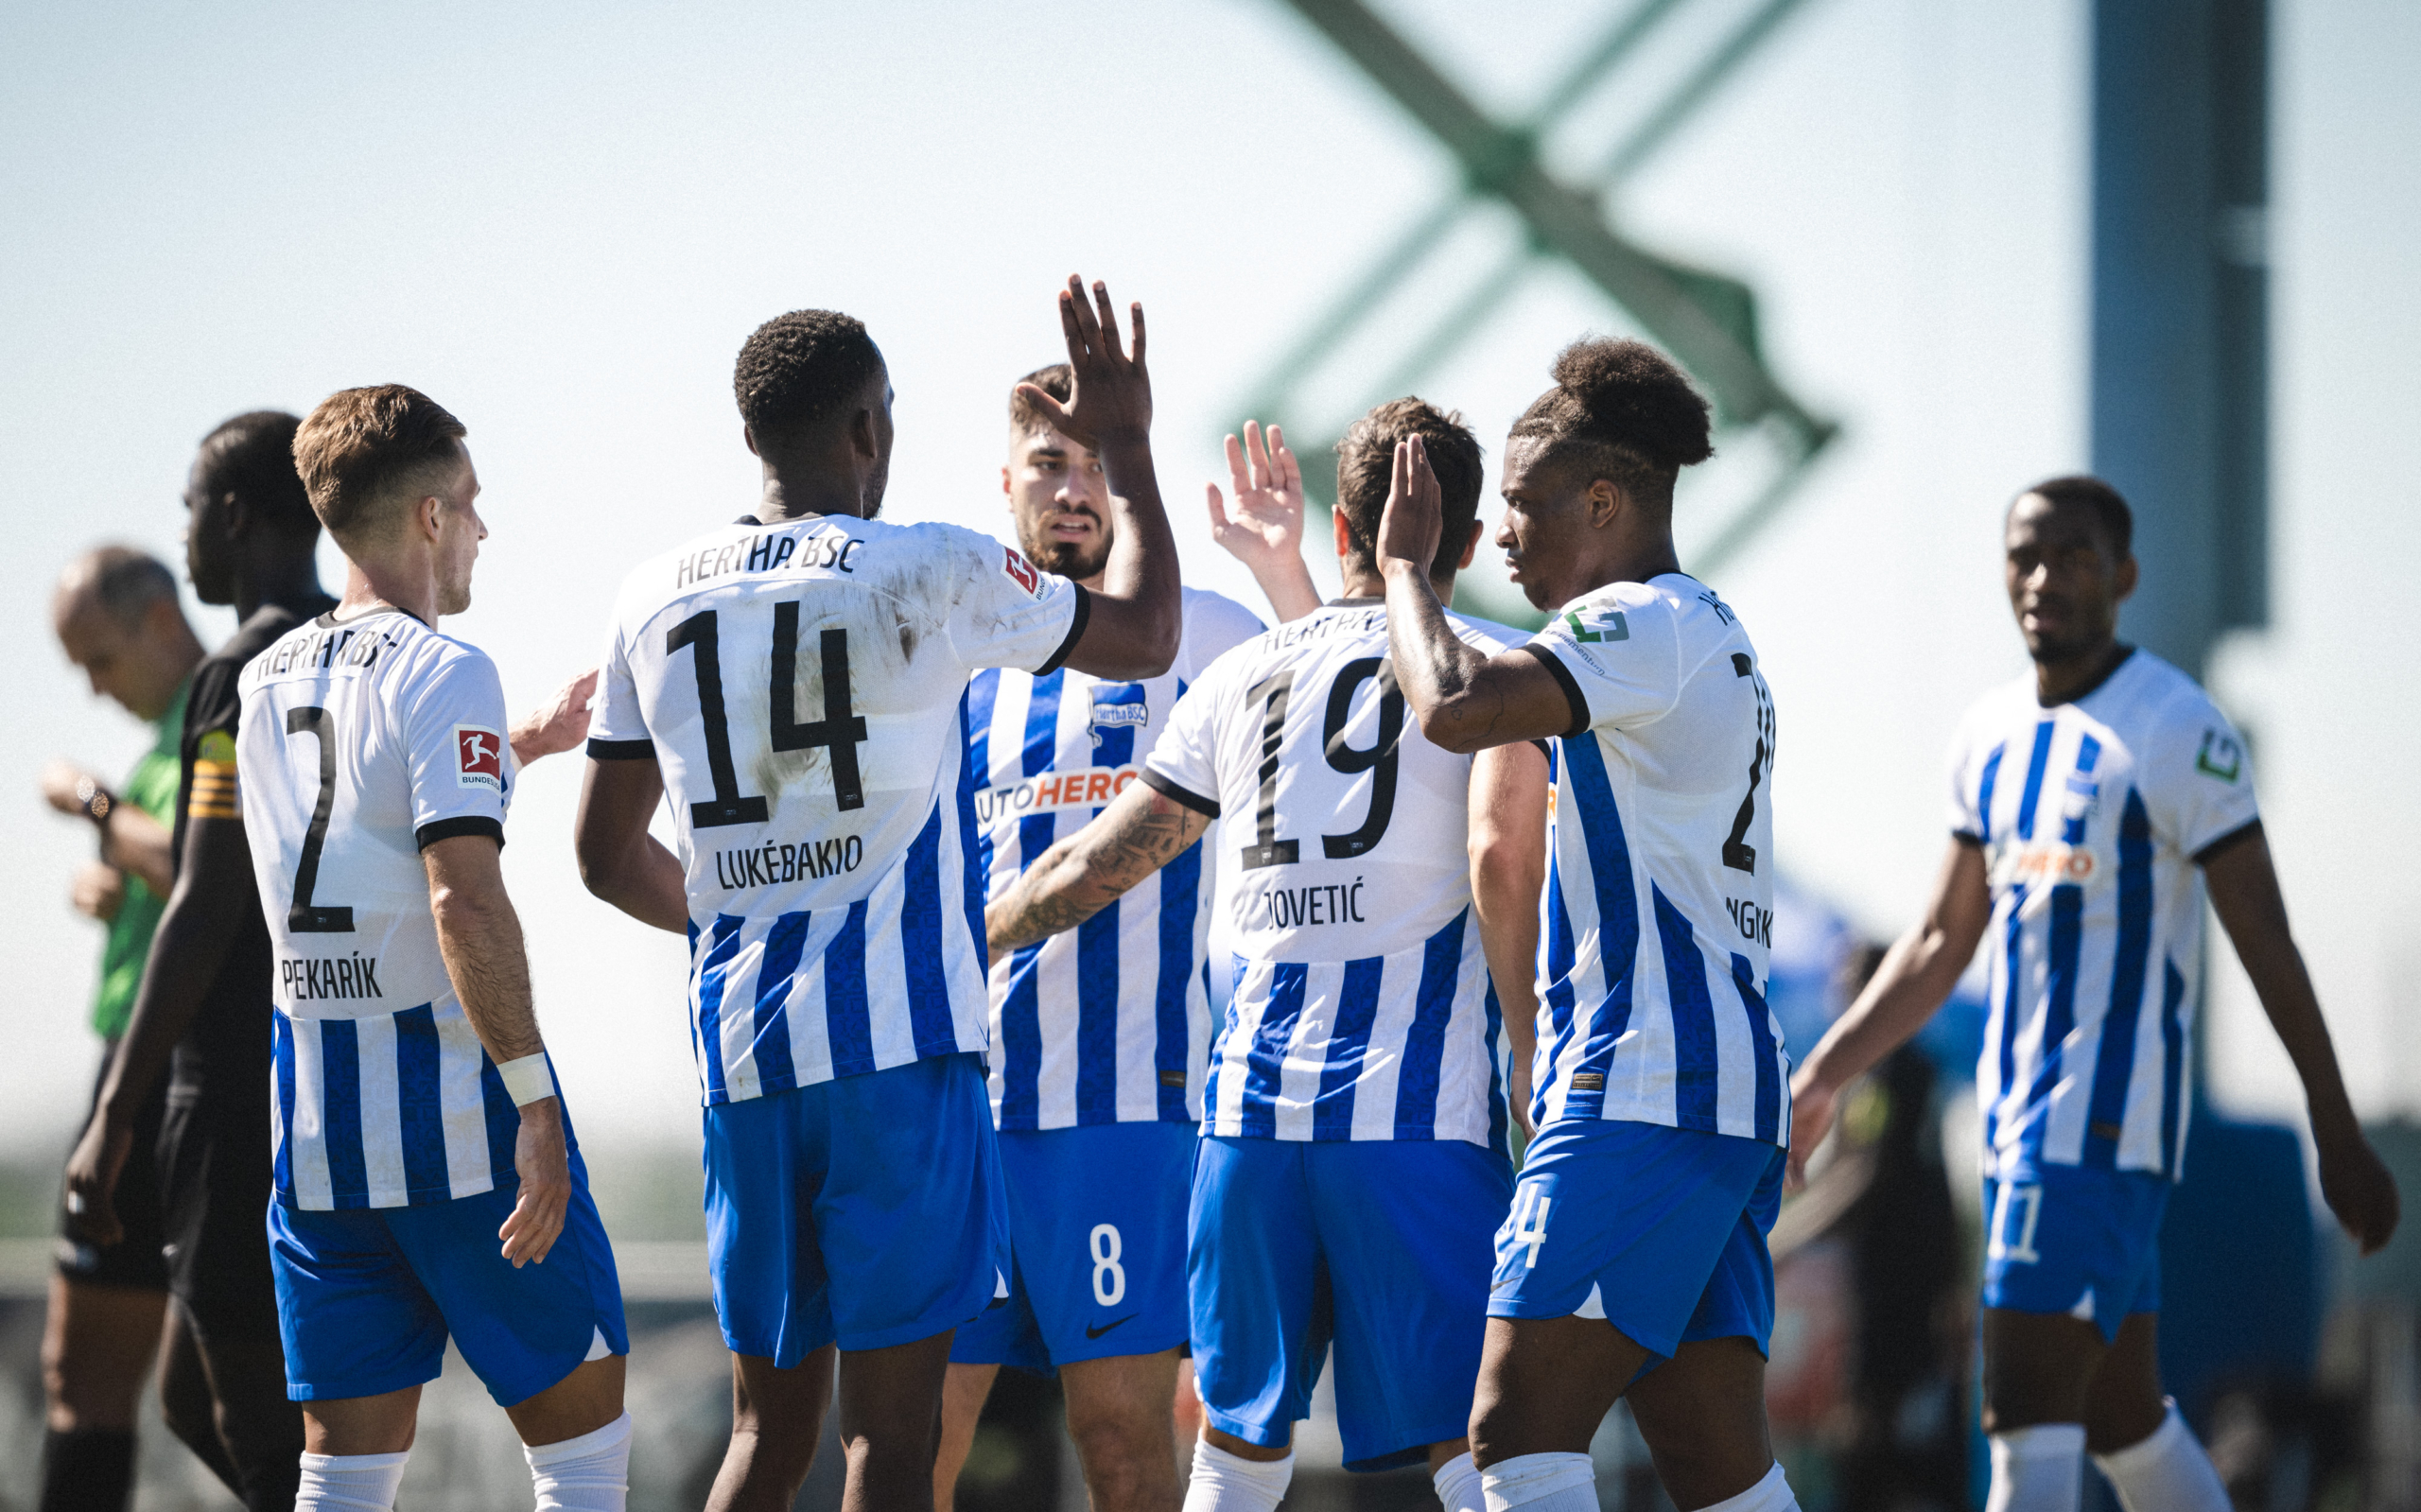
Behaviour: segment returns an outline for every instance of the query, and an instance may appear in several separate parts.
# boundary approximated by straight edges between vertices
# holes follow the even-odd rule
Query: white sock
[[[1699,1512],[1798,1512],[1798,1504],[1789,1487],[1782,1466],[1777,1460],[1754,1486],[1737,1495],[1703,1508]]]
[[[2162,1425],[2144,1440],[2111,1453],[2094,1456],[2095,1462],[2111,1483],[2126,1512],[2228,1512],[2232,1503],[2208,1457],[2180,1416],[2171,1399]]]
[[[335,1456],[305,1452],[300,1455],[301,1478],[295,1503],[296,1512],[392,1512],[409,1455],[409,1451],[388,1454]]]
[[[2079,1512],[2085,1435],[2082,1424],[2054,1423],[1991,1434],[1992,1481],[1986,1512]]]
[[[1485,1503],[1482,1486],[1482,1475],[1467,1451],[1452,1459],[1433,1472],[1433,1484],[1444,1512],[1484,1512]]]
[[[1283,1458],[1271,1462],[1250,1461],[1198,1439],[1194,1448],[1191,1477],[1183,1504],[1183,1512],[1275,1512],[1290,1483],[1294,1461],[1291,1451]]]
[[[611,1423],[580,1437],[541,1446],[524,1446],[533,1480],[536,1512],[624,1512],[627,1491],[627,1474],[633,1426],[627,1411]]]
[[[1527,1507],[1533,1512],[1598,1512],[1593,1463],[1586,1453],[1548,1452],[1511,1457],[1481,1471],[1487,1512],[1507,1512],[1509,1508]]]

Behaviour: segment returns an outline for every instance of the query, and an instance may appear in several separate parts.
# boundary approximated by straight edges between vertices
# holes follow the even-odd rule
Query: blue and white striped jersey
[[[1217,860],[1217,899],[1235,939],[1234,995],[1210,1058],[1206,1133],[1286,1139],[1462,1139],[1504,1153],[1508,1121],[1501,1018],[1472,912],[1467,847],[1471,758],[1428,743],[1394,683],[1383,600],[1350,599],[1261,635],[1220,656],[1181,704],[1148,760],[1142,781],[1217,820],[1202,843]],[[1492,655],[1519,642],[1511,630],[1450,614],[1459,636]]]
[[[1984,847],[1994,909],[1986,945],[1991,965],[1989,1017],[1977,1077],[1986,1175],[2019,1182],[2041,1163],[2180,1173],[2186,1115],[2189,1031],[2201,949],[2204,892],[2196,860],[2259,820],[2243,742],[2197,683],[2147,651],[2135,650],[2095,688],[2058,707],[2041,707],[2031,673],[1987,695],[1969,710],[1952,745],[1950,823],[1955,833]]]
[[[463,1011],[440,952],[421,848],[455,835],[492,835],[499,844],[514,773],[500,682],[487,655],[400,611],[381,610],[340,622],[326,614],[286,634],[243,669],[236,757],[242,812],[274,956],[273,1128],[275,1188],[281,1199],[305,1209],[387,1208],[447,1201],[511,1184],[519,1115]]]
[[[1534,1069],[1534,1122],[1610,1118],[1786,1143],[1788,1063],[1779,1024],[1764,1000],[1772,913],[1771,775],[1775,744],[1774,706],[1746,631],[1713,590],[1679,573],[1602,586],[1570,604],[1527,648],[1558,677],[1572,706],[1573,728],[1558,740],[1550,867],[1542,903],[1538,1050]]]
[[[1199,843],[1076,929],[993,961],[990,973],[990,1085],[996,1122],[1007,1131],[1136,1121],[1196,1121],[1210,1034],[1205,969],[1210,895]],[[1142,681],[1112,683],[1064,668],[1039,676],[1013,669],[979,671],[969,686],[969,753],[987,897],[1006,887],[1054,842],[1076,831],[1136,777],[1178,701],[1216,656],[1263,631],[1261,621],[1242,606],[1215,593],[1187,588],[1178,657],[1166,674]]]
[[[991,538],[953,526],[817,516],[767,527],[747,519],[699,537],[636,568],[623,584],[605,657],[588,752],[598,759],[653,759],[663,773],[690,907],[689,1009],[705,1103],[717,1105],[985,1046],[984,896],[968,747],[968,677],[987,666],[1053,670],[1082,634],[1089,600],[1082,587],[1039,570]]]

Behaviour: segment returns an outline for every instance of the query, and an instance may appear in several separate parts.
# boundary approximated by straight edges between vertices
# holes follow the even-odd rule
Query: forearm
[[[1534,887],[1524,897],[1513,884],[1474,889],[1474,903],[1488,968],[1517,1064],[1525,1063],[1535,1041],[1538,894]]]
[[[1488,687],[1489,659],[1455,634],[1430,578],[1413,564],[1389,562],[1385,566],[1390,649],[1398,684],[1412,707],[1426,739],[1448,750],[1466,753],[1557,731],[1501,737],[1496,733],[1506,707],[1502,690]]]
[[[1109,494],[1114,536],[1093,611],[1097,618],[1106,613],[1125,648],[1118,672],[1133,675],[1158,675],[1174,658],[1181,629],[1182,595],[1175,542],[1160,497],[1147,435],[1103,438],[1101,455]]]
[[[1307,617],[1320,607],[1322,600],[1302,556],[1298,551],[1267,559],[1254,558],[1247,563],[1256,582],[1280,622],[1288,622]]]
[[[491,1058],[499,1064],[540,1052],[544,1047],[534,1015],[523,937],[515,911],[500,891],[493,897],[472,897],[455,890],[434,890],[431,903],[442,957],[465,1015]]]
[[[652,836],[643,831],[609,860],[594,860],[584,852],[579,857],[582,878],[591,894],[646,925],[673,933],[686,933],[688,918],[687,882],[678,860]]]
[[[121,803],[110,812],[100,852],[101,860],[141,878],[156,895],[165,897],[172,891],[174,878],[170,830],[139,808]]]
[[[1871,982],[1802,1064],[1802,1077],[1837,1089],[1869,1069],[1915,1034],[1947,999],[1972,954],[1972,941],[1967,951],[1959,951],[1944,928],[1930,923],[1919,925],[1892,945]]]
[[[985,912],[987,941],[992,953],[1018,948],[1078,926],[1194,843],[1209,824],[1209,818],[1139,781],[1119,796],[1104,813],[1069,839],[1052,846]]]

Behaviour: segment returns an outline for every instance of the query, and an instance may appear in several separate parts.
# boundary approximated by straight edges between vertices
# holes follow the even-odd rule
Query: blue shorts
[[[1984,1307],[2033,1313],[2064,1313],[2097,1325],[2106,1343],[2112,1342],[2127,1314],[2157,1312],[2160,1306],[2158,1239],[2171,1183],[2159,1173],[2043,1164],[2023,1179],[1983,1179],[1987,1230],[1982,1300]]]
[[[1000,1169],[984,1071],[977,1055],[961,1052],[704,1109],[705,1206],[716,1307],[729,1348],[790,1369],[828,1343],[849,1352],[887,1347],[943,1333],[975,1318],[1005,1287],[1008,1253]]]
[[[498,1231],[514,1207],[518,1187],[440,1202],[397,1208],[311,1210],[269,1201],[268,1234],[290,1399],[311,1401],[374,1396],[427,1382],[440,1374],[448,1334],[496,1402],[511,1407],[557,1383],[586,1359],[629,1352],[615,1259],[589,1192],[584,1164],[576,1147],[568,1155],[573,1191],[562,1232],[543,1261],[515,1268],[502,1257]]]
[[[959,1364],[1007,1364],[1049,1377],[1058,1365],[1112,1356],[1158,1353],[1186,1343],[1189,1333],[1186,1277],[1188,1192],[1198,1138],[1193,1122],[1134,1122],[999,1134],[998,1138],[1008,1208],[1011,1256],[1010,1295],[957,1331],[949,1358]]]
[[[1461,1140],[1298,1141],[1208,1136],[1201,1140],[1192,1188],[1188,1269],[1195,1380],[1210,1425],[1250,1443],[1274,1448],[1289,1443],[1293,1423],[1308,1416],[1313,1388],[1332,1342],[1337,1408],[1346,1469],[1369,1472],[1418,1463],[1429,1445],[1466,1436],[1484,1338],[1489,1235],[1507,1208],[1512,1176],[1505,1157]]]
[[[1662,1361],[1685,1343],[1744,1335],[1767,1351],[1774,1316],[1774,1278],[1766,1239],[1778,1213],[1786,1156],[1779,1147],[1756,1139],[1627,1121],[1570,1120],[1551,1123],[1528,1147],[1513,1204],[1496,1238],[1496,1265],[1487,1312],[1507,1318],[1600,1317]]]

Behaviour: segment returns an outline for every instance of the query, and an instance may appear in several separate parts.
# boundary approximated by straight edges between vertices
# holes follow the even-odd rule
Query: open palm
[[[1305,509],[1299,468],[1278,426],[1268,427],[1265,443],[1260,425],[1249,420],[1245,423],[1242,442],[1232,432],[1225,440],[1234,498],[1231,508],[1215,483],[1207,485],[1211,531],[1215,543],[1253,568],[1299,557]]]

